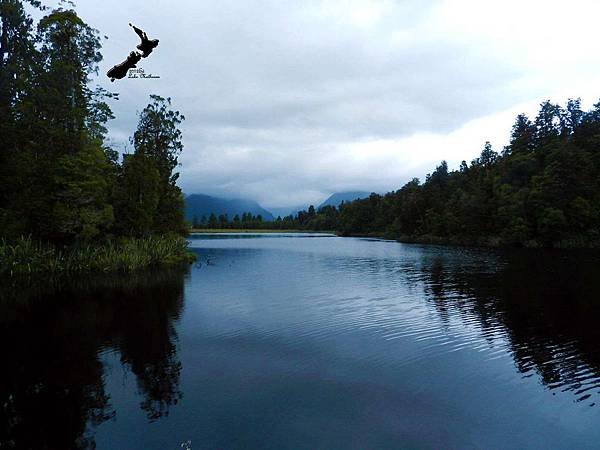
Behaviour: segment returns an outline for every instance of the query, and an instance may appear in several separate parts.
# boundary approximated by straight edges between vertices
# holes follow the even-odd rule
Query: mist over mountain
[[[305,210],[309,209],[306,203],[305,205],[300,205],[292,207],[277,207],[269,208],[269,210],[275,218],[279,216],[279,217],[283,218],[290,215],[294,216],[297,215],[298,211]]]
[[[199,220],[204,216],[209,217],[212,212],[217,216],[226,214],[230,220],[236,215],[241,215],[249,212],[256,216],[261,215],[265,221],[270,221],[274,220],[273,214],[262,207],[255,201],[243,199],[227,199],[201,194],[190,194],[185,199],[185,214],[187,220],[192,221],[195,215]]]
[[[261,215],[265,221],[273,221],[278,216],[282,218],[291,215],[295,217],[300,210],[308,210],[309,206],[308,204],[289,207],[279,207],[266,209],[257,202],[253,200],[243,199],[238,198],[230,199],[202,194],[191,194],[185,197],[185,215],[187,220],[193,221],[194,215],[200,221],[204,215],[207,219],[212,212],[217,216],[226,214],[230,221],[237,213],[241,218],[241,214],[250,212],[255,216]],[[323,202],[316,207],[318,208],[329,205],[338,207],[343,202],[347,202],[368,197],[371,193],[364,191],[350,191],[346,192],[335,193],[330,196]]]
[[[343,202],[350,202],[355,200],[360,199],[366,198],[370,196],[370,192],[362,191],[347,191],[349,192],[334,193],[323,202],[317,207],[320,208],[326,206],[333,206],[338,207]]]
[[[324,206],[333,206],[338,207],[343,202],[349,202],[358,199],[366,198],[370,196],[370,192],[362,191],[348,191],[346,192],[334,193],[321,203],[313,205],[318,209]],[[310,205],[309,203],[303,205],[299,205],[292,207],[283,207],[269,208],[269,210],[275,218],[279,216],[283,218],[290,215],[296,216],[298,212],[303,210],[307,211]]]
[[[350,202],[359,199],[366,198],[372,193],[364,191],[348,191],[346,192],[337,192],[331,195],[320,204],[312,204],[318,209],[324,206],[334,206],[337,208],[343,202]],[[285,217],[290,215],[294,216],[298,215],[298,211],[307,211],[310,205],[308,204],[302,205],[274,208],[269,208],[274,217]]]

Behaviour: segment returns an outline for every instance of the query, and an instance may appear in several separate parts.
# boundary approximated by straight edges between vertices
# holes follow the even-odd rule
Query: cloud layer
[[[534,112],[538,102],[550,97],[561,101],[567,96],[582,96],[589,104],[600,95],[595,85],[600,73],[600,42],[595,35],[595,20],[600,14],[600,5],[592,1],[515,1],[489,2],[458,0],[380,0],[295,1],[290,0],[230,1],[107,0],[101,3],[81,1],[77,8],[86,21],[110,37],[104,44],[103,73],[126,56],[138,42],[126,23],[132,22],[161,40],[159,48],[141,65],[147,72],[161,75],[159,80],[124,80],[113,84],[102,78],[102,84],[120,93],[122,99],[112,106],[118,118],[111,123],[111,139],[122,151],[136,124],[136,113],[146,105],[150,92],[170,97],[187,119],[184,127],[185,149],[182,158],[182,186],[187,193],[198,192],[255,199],[267,206],[285,206],[320,201],[332,192],[344,190],[384,191],[397,188],[414,176],[421,177],[443,158],[452,164],[475,157],[487,139],[499,146],[505,144],[514,115],[522,110]]]

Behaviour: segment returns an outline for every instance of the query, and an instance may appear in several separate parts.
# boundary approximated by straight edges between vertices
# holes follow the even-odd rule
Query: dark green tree
[[[158,171],[160,179],[160,191],[158,205],[154,215],[154,230],[159,233],[177,232],[184,235],[188,230],[184,219],[184,205],[182,192],[176,183],[179,177],[179,173],[174,171],[178,164],[178,157],[183,149],[182,136],[179,126],[185,118],[179,112],[171,109],[171,99],[151,94],[151,102],[140,114],[138,126],[132,139],[136,154],[144,155],[153,161]]]
[[[136,153],[131,155],[125,155],[118,181],[115,186],[114,199],[116,221],[115,230],[117,234],[129,236],[145,236],[155,233],[155,218],[161,193],[161,179],[155,161],[143,154]]]
[[[6,130],[7,141],[12,142],[2,154],[7,163],[3,167],[12,174],[12,180],[0,175],[1,191],[7,192],[0,201],[8,213],[0,214],[9,222],[5,228],[8,234],[29,234],[45,240],[68,242],[93,238],[107,230],[112,222],[112,209],[108,202],[114,166],[109,150],[103,147],[104,124],[113,116],[107,104],[102,101],[105,91],[91,91],[88,86],[101,58],[98,32],[83,22],[73,10],[55,9],[39,21],[35,47],[30,37],[31,19],[24,15],[22,3],[18,1],[2,1],[0,5],[3,14],[1,79],[7,90],[0,90],[8,96],[2,99],[2,114],[7,120],[2,122],[14,131]],[[38,7],[39,2],[29,2]]]
[[[46,228],[41,228],[42,235],[55,240],[68,241],[93,238],[106,232],[113,222],[113,210],[109,202],[113,166],[103,146],[104,125],[113,115],[106,104],[97,100],[103,91],[92,92],[89,88],[92,75],[98,73],[98,64],[102,59],[98,31],[90,27],[72,10],[59,9],[53,11],[39,22],[38,29],[44,70],[40,78],[39,102],[38,107],[44,118],[40,133],[44,137],[42,161],[49,163],[45,171],[49,177],[46,190],[50,194],[51,216],[38,218],[39,224],[44,224]]]
[[[24,212],[23,194],[29,191],[27,182],[32,174],[32,165],[33,159],[27,150],[28,130],[35,121],[32,113],[33,87],[32,81],[39,72],[40,58],[35,45],[35,37],[33,33],[33,20],[26,12],[22,2],[15,0],[0,0],[0,174],[0,236],[11,236],[28,232],[30,223]],[[29,2],[35,6],[40,7],[39,2]]]
[[[215,214],[213,213],[211,213],[208,220],[208,228],[213,229],[215,229],[219,227],[219,222]]]

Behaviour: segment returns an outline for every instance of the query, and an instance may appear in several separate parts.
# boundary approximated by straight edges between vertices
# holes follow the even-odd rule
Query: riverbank
[[[403,243],[416,244],[473,247],[504,248],[527,248],[538,249],[543,248],[566,249],[600,249],[600,240],[586,239],[565,239],[548,244],[532,240],[520,243],[509,241],[499,236],[484,236],[478,237],[456,236],[445,237],[432,235],[408,236],[398,236],[385,231],[362,233],[342,233],[335,231],[305,230],[292,229],[288,230],[258,229],[192,229],[191,234],[212,234],[245,233],[249,234],[258,233],[270,233],[274,234],[289,233],[321,233],[334,234],[341,237],[353,237],[392,240]]]
[[[142,238],[124,238],[99,244],[78,245],[64,248],[49,244],[42,243],[28,238],[22,238],[12,241],[0,240],[0,276],[13,276],[43,273],[130,272],[151,267],[164,266],[193,262],[196,258],[195,254],[189,251],[187,247],[187,240],[181,236],[170,235]]]
[[[192,229],[189,233],[196,234],[205,234],[238,233],[271,233],[275,234],[282,233],[305,233],[309,234],[316,233],[328,233],[330,234],[335,232],[327,231],[299,230],[293,229],[288,230],[272,229]]]
[[[443,237],[427,235],[421,236],[403,236],[393,239],[403,243],[429,244],[436,245],[475,247],[504,248],[514,248],[547,249],[600,249],[600,240],[586,239],[565,239],[549,243],[540,242],[532,239],[523,243],[516,243],[497,236],[467,237],[461,236]]]
[[[347,234],[335,233],[340,237],[349,237],[374,238],[389,240],[394,240],[401,243],[431,245],[474,247],[503,248],[559,249],[600,249],[600,240],[586,239],[565,239],[548,244],[539,242],[535,240],[530,240],[520,244],[506,240],[498,236],[488,236],[476,237],[456,236],[444,237],[431,235],[411,236],[396,236],[392,234],[384,232],[372,232],[368,233],[351,233]]]

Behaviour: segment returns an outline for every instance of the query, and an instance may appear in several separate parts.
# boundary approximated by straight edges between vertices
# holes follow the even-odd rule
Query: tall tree
[[[152,234],[155,229],[155,217],[159,202],[161,186],[160,176],[156,163],[146,155],[136,153],[132,155],[125,155],[119,177],[115,187],[114,197],[115,215],[115,230],[119,235],[134,236],[146,236]]]
[[[41,119],[36,134],[40,137],[36,151],[37,159],[44,167],[44,175],[37,178],[45,183],[46,207],[37,207],[35,221],[40,235],[53,240],[68,241],[93,238],[104,232],[111,226],[113,219],[112,206],[108,204],[111,183],[111,156],[102,145],[105,129],[103,124],[113,116],[109,107],[98,98],[108,94],[101,90],[92,91],[89,87],[92,75],[98,73],[98,64],[102,59],[98,32],[85,23],[74,11],[57,8],[40,21],[38,29],[43,67],[36,94],[38,113]]]
[[[184,204],[181,190],[176,183],[180,174],[174,171],[178,164],[178,157],[183,149],[182,136],[179,126],[185,118],[179,112],[171,109],[171,98],[166,99],[156,95],[150,95],[151,103],[140,113],[138,126],[131,140],[134,146],[135,165],[129,167],[125,164],[122,174],[124,186],[136,186],[133,195],[130,191],[124,198],[121,194],[118,220],[121,228],[134,229],[136,233],[150,231],[160,233],[174,232],[184,234],[188,231],[184,218]],[[122,223],[135,221],[134,217],[124,218],[123,213],[131,202],[136,203],[129,209],[136,210],[142,204],[146,204],[147,210],[140,215],[139,219],[146,225],[140,229]],[[145,189],[157,195],[156,203],[145,203],[143,193]],[[157,181],[150,173],[157,173]],[[147,169],[147,173],[143,174],[137,173]],[[145,218],[148,213],[152,219]]]
[[[27,140],[26,132],[28,125],[25,118],[27,110],[31,110],[31,103],[32,80],[38,71],[39,55],[35,47],[35,37],[33,33],[33,20],[26,12],[22,2],[17,0],[0,0],[0,169],[0,235],[17,234],[26,230],[26,223],[19,210],[20,203],[15,196],[27,187],[24,183],[31,165],[27,157],[23,143]],[[29,1],[33,6],[40,7],[39,2]]]

